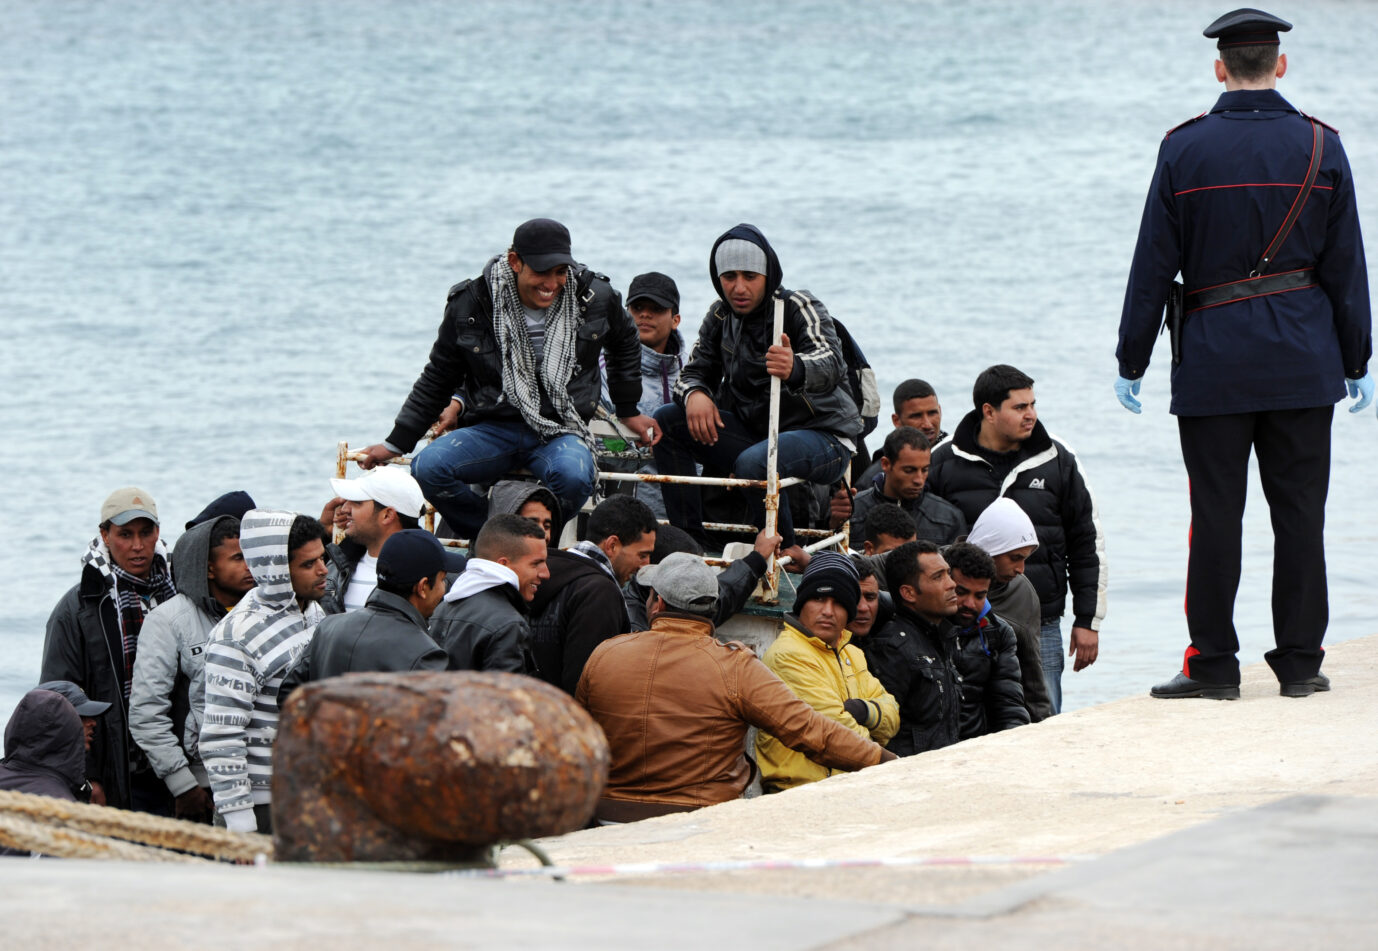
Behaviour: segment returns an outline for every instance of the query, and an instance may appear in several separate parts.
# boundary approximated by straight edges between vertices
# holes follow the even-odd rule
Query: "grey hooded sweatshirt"
[[[232,517],[224,515],[192,527],[176,542],[171,559],[178,596],[152,610],[143,623],[133,674],[130,705],[130,733],[174,798],[197,786],[210,786],[198,749],[205,695],[204,669],[206,645],[212,628],[227,614],[225,608],[210,594],[207,576],[210,540],[216,525]]]
[[[304,614],[292,590],[287,543],[295,513],[252,509],[241,522],[240,544],[258,585],[210,633],[205,666],[205,707],[199,747],[210,780],[216,809],[231,829],[252,829],[252,807],[270,803],[272,751],[278,724],[278,691],[285,674],[308,645],[316,625],[325,616],[318,602],[309,602]],[[247,822],[230,814],[250,810]]]

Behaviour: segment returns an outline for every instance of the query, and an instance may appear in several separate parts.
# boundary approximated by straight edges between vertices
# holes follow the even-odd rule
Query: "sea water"
[[[1098,502],[1109,570],[1108,607],[1095,666],[1063,677],[1068,709],[1140,692],[1178,669],[1186,642],[1182,605],[1188,522],[1187,485],[1171,416],[1165,341],[1143,383],[1144,416],[1129,415],[1113,398],[1117,319],[1142,205],[1162,132],[1215,102],[1214,45],[1199,34],[1226,6],[1194,2],[581,2],[0,2],[0,428],[5,475],[0,500],[0,718],[37,679],[47,614],[77,577],[106,493],[133,483],[156,497],[169,544],[187,518],[224,490],[246,488],[260,504],[315,514],[329,497],[336,441],[362,446],[384,438],[433,341],[448,289],[506,247],[519,221],[549,215],[569,225],[576,255],[624,289],[635,273],[660,269],[678,279],[688,337],[713,297],[706,269],[712,239],[741,220],[759,225],[781,254],[786,286],[809,288],[851,329],[877,370],[885,399],[903,378],[921,376],[939,389],[949,430],[969,408],[972,380],[988,364],[1011,362],[1035,377],[1040,418],[1076,452]],[[1342,130],[1366,223],[1378,221],[1378,78],[1371,58],[1378,8],[1311,0],[1272,11],[1295,20],[1283,95]],[[1332,642],[1378,630],[1378,598],[1367,574],[1375,538],[1369,489],[1378,459],[1378,422],[1337,412],[1327,531]],[[1237,612],[1244,664],[1270,647],[1271,530],[1256,477],[1246,518],[1244,574]]]

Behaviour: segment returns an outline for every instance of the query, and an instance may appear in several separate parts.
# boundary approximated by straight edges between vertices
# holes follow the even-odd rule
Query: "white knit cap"
[[[768,264],[765,252],[761,247],[745,239],[731,238],[721,242],[717,247],[714,256],[716,271],[719,276],[728,271],[744,271],[763,275],[767,273]]]
[[[1037,547],[1038,541],[1035,529],[1029,517],[1016,502],[1006,497],[999,497],[981,513],[966,540],[987,552],[991,556],[1002,555],[1016,549],[1031,545]]]

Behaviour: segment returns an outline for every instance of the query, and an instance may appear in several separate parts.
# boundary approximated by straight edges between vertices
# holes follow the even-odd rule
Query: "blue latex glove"
[[[1120,403],[1127,409],[1136,414],[1142,414],[1142,405],[1140,401],[1134,398],[1140,391],[1141,380],[1131,380],[1118,376],[1114,386],[1115,393]],[[1370,393],[1372,388],[1370,383]]]
[[[1345,379],[1349,397],[1353,398],[1358,397],[1358,402],[1351,406],[1349,411],[1356,414],[1368,407],[1373,400],[1375,389],[1375,384],[1371,373],[1366,373],[1364,377],[1358,380]]]

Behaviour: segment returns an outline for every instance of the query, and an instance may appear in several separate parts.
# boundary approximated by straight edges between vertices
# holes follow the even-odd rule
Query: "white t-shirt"
[[[364,553],[358,562],[345,592],[343,602],[345,611],[349,612],[361,609],[377,585],[377,558]]]

